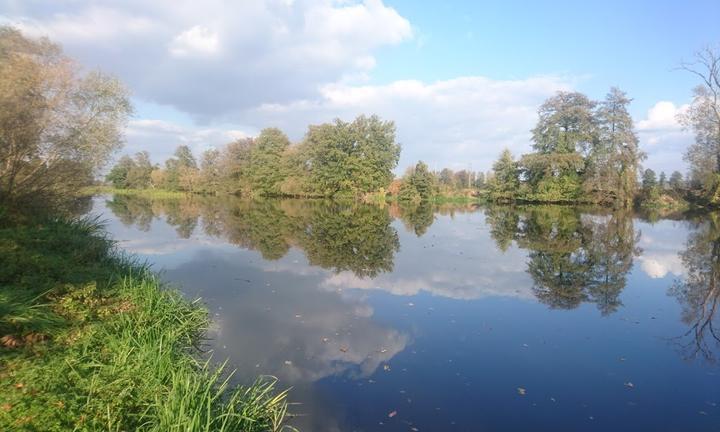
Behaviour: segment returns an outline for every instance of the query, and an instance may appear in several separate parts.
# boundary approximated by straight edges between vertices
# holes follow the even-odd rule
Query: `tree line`
[[[383,193],[394,178],[393,170],[397,165],[400,154],[400,146],[396,141],[394,123],[375,116],[361,115],[351,122],[336,120],[332,123],[311,126],[300,143],[293,145],[285,134],[277,128],[264,128],[257,137],[238,139],[219,149],[208,149],[201,154],[198,163],[188,146],[179,146],[172,157],[165,161],[164,166],[152,165],[148,152],[140,152],[133,157],[123,156],[105,177],[114,187],[143,189],[152,188],[195,193],[224,193],[253,196],[355,197],[378,192]]]

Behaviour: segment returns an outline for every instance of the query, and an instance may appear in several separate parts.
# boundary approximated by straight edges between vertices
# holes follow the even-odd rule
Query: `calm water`
[[[214,317],[211,346],[216,360],[229,359],[243,384],[259,374],[277,375],[283,386],[292,386],[294,423],[306,431],[492,431],[515,430],[622,431],[655,430],[688,431],[720,430],[720,368],[714,361],[720,353],[717,307],[720,296],[720,218],[701,216],[690,219],[647,222],[632,215],[557,207],[509,208],[444,207],[402,208],[335,204],[317,201],[271,201],[252,203],[228,198],[158,201],[115,196],[95,198],[93,212],[107,220],[109,230],[123,248],[151,262],[170,281],[191,297],[202,297]]]

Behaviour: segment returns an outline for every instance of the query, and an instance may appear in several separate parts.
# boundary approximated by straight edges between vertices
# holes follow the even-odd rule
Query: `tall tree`
[[[493,165],[493,170],[494,176],[491,186],[491,190],[495,199],[502,199],[514,197],[517,192],[519,184],[518,171],[518,166],[514,159],[510,150],[506,148],[502,152],[498,160]]]
[[[592,111],[595,107],[595,103],[582,93],[561,91],[544,102],[539,109],[538,113],[539,117],[538,124],[532,131],[533,146],[536,151],[547,154],[554,153],[568,153],[585,151],[591,146],[595,138],[595,124]]]
[[[283,155],[290,145],[289,139],[280,129],[274,128],[267,128],[262,130],[260,134],[256,139],[250,155],[250,182],[253,194],[260,195],[278,195],[280,192],[280,184],[286,176],[284,169]]]
[[[584,186],[586,191],[594,195],[597,201],[616,201],[625,206],[632,204],[633,198],[637,192],[637,179],[640,161],[644,158],[644,154],[638,150],[638,139],[634,129],[633,121],[627,109],[632,100],[620,89],[614,86],[598,106],[595,115],[597,125],[598,139],[594,141],[588,156],[587,169]]]
[[[580,92],[559,92],[542,104],[538,112],[538,123],[532,131],[533,147],[537,153],[524,156],[520,162],[524,169],[524,174],[532,189],[529,198],[535,200],[560,202],[577,200],[580,190],[580,174],[584,168],[584,161],[582,155],[588,153],[596,141],[597,131],[593,110],[596,104]]]
[[[671,175],[669,180],[669,184],[670,188],[676,191],[682,190],[683,186],[683,178],[682,174],[678,171],[674,171]]]
[[[88,182],[122,144],[122,130],[131,109],[127,92],[118,80],[98,72],[82,73],[74,61],[63,54],[60,47],[46,39],[29,39],[13,28],[0,26],[0,202],[16,203],[24,199],[41,198],[46,205],[54,198],[71,193]]]
[[[704,191],[706,198],[714,204],[720,204],[720,180],[717,175],[720,171],[720,52],[716,49],[708,48],[695,54],[695,62],[682,64],[681,68],[691,73],[700,79],[700,83],[693,91],[693,99],[687,112],[680,116],[681,123],[695,132],[695,143],[688,148],[685,158],[689,163],[691,180]]]

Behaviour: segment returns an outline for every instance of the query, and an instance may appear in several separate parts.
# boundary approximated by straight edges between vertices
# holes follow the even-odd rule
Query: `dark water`
[[[647,222],[631,214],[584,210],[566,207],[494,208],[425,206],[410,208],[346,205],[315,201],[270,201],[253,203],[227,198],[159,202],[118,196],[96,198],[93,212],[101,213],[123,248],[148,260],[187,295],[202,297],[213,314],[214,359],[229,359],[241,383],[261,374],[277,375],[283,386],[292,386],[294,423],[306,431],[494,431],[517,430],[590,431],[720,431],[720,345],[717,310],[720,293],[720,216],[708,215]]]

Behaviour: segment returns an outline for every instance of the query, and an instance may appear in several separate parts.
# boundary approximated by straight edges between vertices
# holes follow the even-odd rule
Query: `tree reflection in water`
[[[632,266],[633,258],[641,252],[637,246],[639,235],[635,233],[632,216],[627,212],[619,211],[598,215],[583,213],[577,208],[557,206],[535,206],[526,208],[502,207],[490,207],[486,209],[486,221],[490,226],[490,233],[501,251],[507,250],[514,240],[518,247],[529,250],[527,270],[533,280],[533,292],[539,300],[553,308],[574,309],[584,302],[593,302],[604,316],[616,311],[622,304],[619,297],[626,283],[626,277]]]
[[[691,223],[693,228],[687,240],[685,250],[679,254],[685,270],[684,277],[676,281],[668,292],[676,298],[682,307],[682,321],[689,326],[688,332],[677,339],[681,350],[686,358],[695,358],[700,356],[714,363],[720,350],[720,335],[717,328],[717,314],[720,297],[720,215],[714,213]]]

